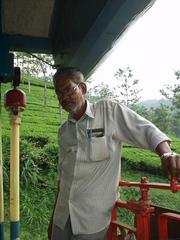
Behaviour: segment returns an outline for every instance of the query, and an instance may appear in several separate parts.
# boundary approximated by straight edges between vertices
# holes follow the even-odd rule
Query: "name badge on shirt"
[[[89,139],[91,139],[93,137],[103,137],[104,135],[104,128],[97,128],[95,129],[87,129],[87,134]]]

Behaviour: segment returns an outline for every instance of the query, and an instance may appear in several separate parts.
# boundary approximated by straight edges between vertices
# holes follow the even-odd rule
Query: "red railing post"
[[[136,235],[136,240],[149,240],[150,238],[149,239],[150,233],[150,217],[148,213],[144,214],[136,214],[136,230],[137,228]]]
[[[111,219],[111,223],[109,227],[108,234],[108,240],[113,240],[114,238],[114,236],[115,238],[117,234],[116,231],[117,228],[114,223],[113,225],[112,222],[117,220],[117,210],[115,205],[112,211]]]
[[[172,219],[175,220],[180,221],[180,215],[178,214],[167,212],[169,213],[163,213],[159,215],[158,220],[158,224],[159,236],[159,240],[168,240],[168,219]]]
[[[154,183],[149,183],[147,177],[142,177],[140,182],[132,182],[120,181],[118,186],[138,187],[140,188],[141,198],[137,201],[131,200],[126,202],[119,199],[116,203],[113,209],[112,214],[112,218],[108,234],[108,240],[121,240],[125,239],[123,230],[119,236],[117,230],[118,228],[122,229],[126,229],[125,235],[128,235],[130,233],[134,233],[136,236],[136,240],[151,240],[150,227],[150,216],[155,210],[155,208],[151,206],[151,203],[149,193],[149,188],[162,189],[168,189],[172,191],[172,192],[176,192],[180,190],[180,186],[176,178],[172,178],[170,184]],[[168,218],[180,221],[180,215],[172,213],[164,213],[159,216],[159,240],[168,240],[168,226],[167,228]],[[124,208],[129,210],[135,214],[136,225],[133,227],[123,223],[117,221],[117,208]]]

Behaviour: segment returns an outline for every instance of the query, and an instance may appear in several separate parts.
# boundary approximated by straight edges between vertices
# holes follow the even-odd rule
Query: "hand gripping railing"
[[[152,208],[149,193],[149,189],[151,188],[164,189],[168,189],[172,191],[172,192],[176,192],[180,190],[180,186],[176,178],[172,178],[170,184],[156,183],[149,183],[147,177],[142,177],[140,182],[134,182],[120,181],[118,186],[139,187],[141,196],[138,201],[132,200],[126,202],[119,199],[115,204],[112,213],[112,218],[108,234],[108,240],[125,240],[127,235],[132,233],[136,236],[136,240],[150,240],[150,215],[155,211],[155,207]],[[168,230],[167,226],[169,218],[180,221],[180,215],[171,213],[164,213],[159,215],[159,240],[168,240]],[[129,210],[135,214],[135,218],[136,226],[134,227],[128,225],[117,221],[117,208],[124,208]],[[118,227],[121,231],[121,235],[118,235],[117,231]]]

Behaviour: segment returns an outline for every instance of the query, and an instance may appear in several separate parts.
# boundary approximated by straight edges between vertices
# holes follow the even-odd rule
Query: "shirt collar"
[[[87,106],[86,104],[86,109],[85,114],[91,118],[94,118],[94,114],[92,110],[92,103],[91,103],[87,100],[86,99]]]
[[[91,118],[94,118],[94,114],[92,110],[92,103],[90,103],[87,99],[86,102],[87,106],[86,104],[86,110],[82,117],[81,118],[81,119],[85,117],[85,115],[86,115]],[[68,119],[68,121],[75,122],[77,121],[73,118],[72,114],[69,114]]]

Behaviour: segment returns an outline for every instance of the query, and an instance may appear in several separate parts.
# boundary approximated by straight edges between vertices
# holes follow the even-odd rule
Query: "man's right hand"
[[[51,240],[52,234],[53,219],[54,214],[55,210],[55,207],[56,205],[57,204],[55,203],[51,218],[48,226],[48,240]],[[60,185],[60,181],[58,181],[57,184],[57,193],[56,202],[58,201],[57,200],[60,188],[59,185]]]
[[[51,219],[48,226],[48,240],[51,240],[52,234],[52,228],[53,222],[53,218],[51,218]]]

